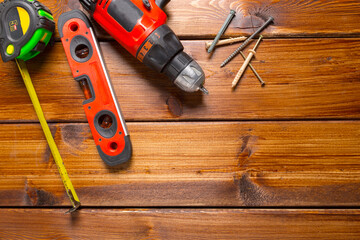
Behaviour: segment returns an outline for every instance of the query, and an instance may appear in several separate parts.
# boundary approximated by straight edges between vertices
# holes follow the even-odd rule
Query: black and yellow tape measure
[[[17,64],[35,110],[48,143],[55,162],[57,166],[67,194],[73,206],[68,212],[72,212],[76,210],[80,207],[80,202],[70,179],[65,168],[64,164],[45,118],[35,90],[28,72],[25,61],[31,59],[43,51],[50,41],[55,29],[55,24],[50,10],[39,2],[35,0],[6,0],[0,4],[0,51],[3,62],[7,62],[11,60],[15,60]]]
[[[53,20],[53,17],[49,9],[39,2],[35,0],[6,0],[0,4],[0,51],[2,59],[5,62],[16,59],[20,59],[25,61],[30,59],[42,52],[50,41],[55,29],[55,24]]]

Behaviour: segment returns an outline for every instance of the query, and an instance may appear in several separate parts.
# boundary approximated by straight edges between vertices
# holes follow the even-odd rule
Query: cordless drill
[[[168,76],[173,83],[181,89],[187,92],[194,92],[199,90],[207,94],[208,92],[203,85],[205,78],[204,72],[197,62],[184,52],[184,48],[175,33],[165,24],[167,17],[163,9],[170,0],[80,0],[80,2],[85,9],[90,12],[95,21],[101,26],[129,52],[139,60],[149,67]]]

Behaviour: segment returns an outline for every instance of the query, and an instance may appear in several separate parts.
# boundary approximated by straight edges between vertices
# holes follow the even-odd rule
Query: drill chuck
[[[192,61],[188,66],[186,66],[175,80],[174,83],[177,86],[181,89],[187,92],[195,92],[199,90],[206,94],[210,94],[207,90],[203,85],[205,78],[204,72],[203,72],[201,67],[200,67],[196,61]]]
[[[181,51],[166,65],[164,69],[164,73],[170,78],[175,85],[184,91],[189,92],[194,92],[200,90],[206,93],[207,92],[203,85],[205,78],[204,72],[197,62],[190,57],[189,55],[182,51]]]
[[[159,27],[149,35],[137,52],[137,58],[149,67],[161,73],[163,73],[178,87],[184,91],[189,92],[194,92],[200,90],[207,93],[206,89],[202,86],[206,77],[202,69],[196,61],[183,51],[184,48],[180,41],[173,31],[165,24]]]

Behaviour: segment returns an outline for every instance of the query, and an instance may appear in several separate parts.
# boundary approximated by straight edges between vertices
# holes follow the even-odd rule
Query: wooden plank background
[[[210,96],[204,96],[199,93],[184,93],[174,87],[167,79],[143,66],[134,58],[114,42],[102,43],[103,54],[124,115],[127,121],[192,120],[198,120],[297,119],[360,119],[360,100],[358,96],[360,91],[359,77],[360,63],[360,42],[356,39],[276,39],[264,41],[258,51],[257,59],[253,61],[254,67],[268,84],[262,88],[252,72],[247,71],[235,91],[231,90],[231,82],[243,60],[238,57],[223,69],[218,66],[232,52],[234,45],[217,49],[211,58],[205,53],[204,41],[184,41],[186,50],[200,63],[206,74],[206,86],[210,92]],[[48,53],[29,62],[29,69],[47,118],[52,122],[75,121],[87,122],[82,108],[83,94],[73,78],[61,43],[57,43]],[[36,116],[14,63],[1,64],[1,78],[8,79],[2,89],[12,94],[0,96],[0,121],[12,122],[27,121],[36,121]]]
[[[360,203],[360,40],[360,2],[356,0],[255,0],[188,0],[180,1],[172,0],[165,9],[169,17],[168,25],[180,36],[186,50],[204,69],[209,96],[181,92],[162,76],[146,68],[123,49],[94,23],[108,70],[129,129],[134,152],[130,162],[115,168],[107,168],[98,155],[82,108],[83,94],[72,77],[62,46],[56,32],[56,43],[43,54],[27,63],[41,103],[67,169],[84,208],[74,215],[62,214],[70,205],[26,90],[14,62],[0,64],[1,94],[0,100],[0,239],[94,238],[151,239],[313,239],[360,239],[359,207]],[[259,47],[253,65],[267,83],[265,87],[261,87],[251,71],[247,70],[236,90],[231,91],[231,82],[243,60],[238,57],[222,69],[218,66],[238,45],[218,47],[211,56],[205,52],[204,43],[214,37],[228,14],[230,8],[238,12],[224,37],[250,35],[269,16],[275,17],[275,23],[264,31],[265,38]],[[77,0],[42,0],[55,15],[56,22],[61,13],[81,7]]]
[[[201,209],[188,209],[184,210],[174,209],[126,209],[122,210],[112,209],[83,209],[73,216],[63,214],[66,209],[14,209],[10,210],[0,209],[0,223],[4,239],[88,239],[89,235],[93,239],[115,238],[132,239],[172,239],[176,240],[189,239],[313,239],[317,238],[328,239],[356,239],[360,233],[359,223],[360,215],[359,210],[323,210],[319,209],[309,210],[278,210],[270,209],[266,210],[252,209],[248,210],[226,209],[215,210]],[[15,226],[13,222],[23,223]],[[46,227],[43,226],[46,221]]]
[[[173,123],[129,123],[129,129],[134,148],[133,157],[128,164],[114,168],[107,168],[98,155],[87,124],[59,124],[52,127],[58,146],[72,181],[84,206],[272,206],[360,206],[360,168],[358,164],[360,152],[360,122],[320,122],[269,122]],[[2,175],[0,179],[0,206],[65,206],[69,204],[56,168],[42,135],[40,126],[32,124],[18,125],[1,124],[0,132],[4,133],[0,141],[4,151],[0,152]]]
[[[230,25],[225,36],[237,36],[240,34],[249,34],[253,32],[254,28],[258,27],[263,23],[263,19],[272,16],[275,18],[275,24],[264,31],[264,35],[270,37],[321,37],[325,36],[332,37],[360,37],[359,19],[360,6],[357,0],[301,0],[297,1],[291,0],[244,0],[240,1],[234,0],[183,0],[181,1],[172,1],[166,6],[165,10],[169,19],[168,24],[182,39],[201,39],[214,37],[222,25],[230,9],[235,9],[237,13],[235,18]],[[43,0],[42,2],[51,9],[56,19],[64,12],[75,9],[83,9],[77,0],[63,0],[59,1],[49,0]],[[99,32],[101,38],[108,38],[110,37],[95,24]]]

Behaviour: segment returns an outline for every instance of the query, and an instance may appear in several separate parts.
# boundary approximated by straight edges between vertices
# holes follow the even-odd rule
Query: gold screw
[[[248,52],[250,52],[245,61],[238,72],[234,79],[232,83],[232,88],[234,88],[237,84],[242,76],[246,68],[250,62],[253,57],[256,53],[255,51],[263,37],[262,35],[261,35],[258,40],[256,44],[253,49]]]

